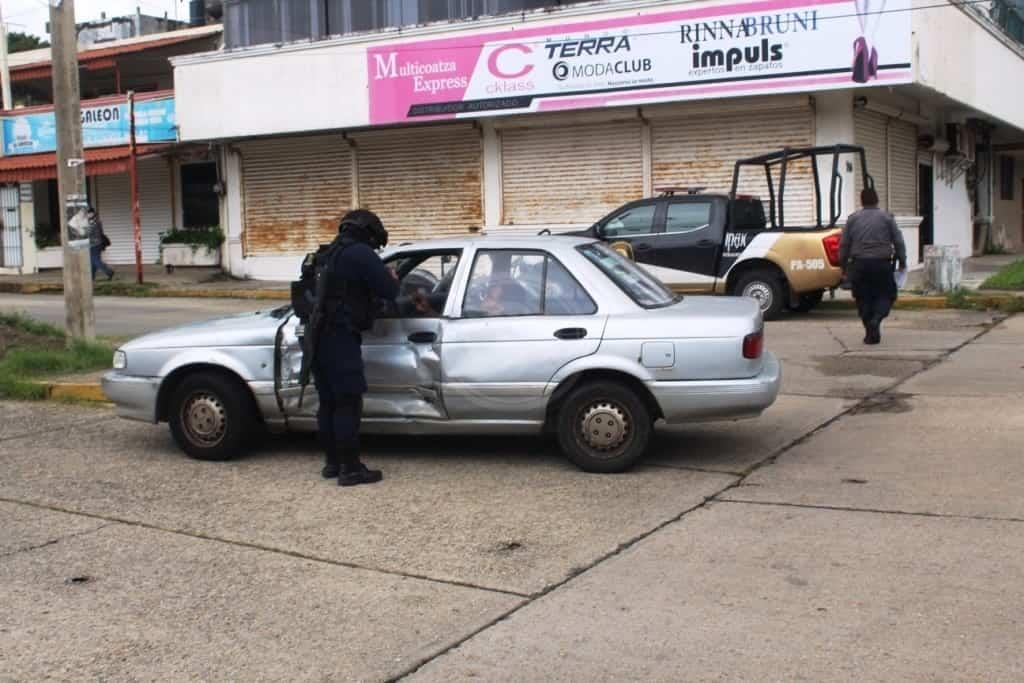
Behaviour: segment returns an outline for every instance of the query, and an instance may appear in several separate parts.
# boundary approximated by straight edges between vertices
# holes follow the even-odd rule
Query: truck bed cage
[[[856,145],[839,144],[830,146],[802,147],[795,148],[787,147],[775,152],[739,160],[735,164],[731,189],[729,195],[730,200],[736,199],[740,172],[743,166],[759,166],[764,169],[769,193],[769,213],[772,229],[785,228],[783,202],[787,176],[787,168],[790,163],[810,157],[813,174],[817,228],[823,228],[820,174],[818,162],[819,158],[831,156],[831,174],[829,190],[829,220],[827,227],[834,227],[840,217],[843,179],[838,167],[841,155],[852,154],[859,157],[864,188],[874,188],[874,180],[868,172],[864,148]],[[771,171],[776,165],[780,167],[777,199]]]

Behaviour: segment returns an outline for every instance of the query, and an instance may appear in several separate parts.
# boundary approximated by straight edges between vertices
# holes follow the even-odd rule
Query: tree
[[[50,46],[48,42],[34,35],[21,32],[8,32],[8,51],[12,53],[46,47]]]

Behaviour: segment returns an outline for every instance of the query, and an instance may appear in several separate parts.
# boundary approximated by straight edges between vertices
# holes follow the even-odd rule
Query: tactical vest
[[[343,273],[337,272],[335,268],[344,250],[357,242],[339,237],[329,245],[321,245],[316,252],[309,253],[303,261],[299,280],[292,283],[291,290],[292,305],[296,315],[304,324],[308,323],[310,316],[317,305],[316,296],[318,279],[326,278],[324,290],[325,296],[323,310],[326,315],[325,325],[332,327],[344,324],[359,332],[371,329],[375,321],[376,303],[373,293],[365,282],[345,278]]]

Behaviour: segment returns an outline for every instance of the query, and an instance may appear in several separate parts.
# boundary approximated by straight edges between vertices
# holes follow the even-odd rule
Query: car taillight
[[[839,254],[841,238],[841,233],[834,233],[822,239],[827,258],[831,266],[835,267],[839,267]]]
[[[760,358],[763,352],[764,344],[764,336],[763,329],[748,335],[744,338],[743,345],[743,357],[749,359],[756,359]]]

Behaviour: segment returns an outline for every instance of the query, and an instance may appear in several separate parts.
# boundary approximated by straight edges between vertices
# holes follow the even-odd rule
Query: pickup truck
[[[736,162],[732,188],[728,194],[703,194],[700,188],[664,188],[659,196],[630,202],[604,217],[588,229],[573,234],[599,239],[640,264],[674,290],[685,292],[747,296],[758,300],[765,318],[777,317],[784,309],[805,313],[820,303],[826,290],[834,290],[842,280],[839,258],[842,177],[838,169],[842,155],[858,155],[865,188],[875,185],[867,170],[863,148],[849,145],[823,147],[791,148]],[[786,226],[783,208],[787,165],[809,157],[813,166],[817,224],[810,226]],[[737,193],[741,167],[762,166],[768,179],[768,211],[762,199]],[[823,216],[819,166],[831,156],[831,177],[827,216]],[[777,191],[772,177],[778,176]]]

